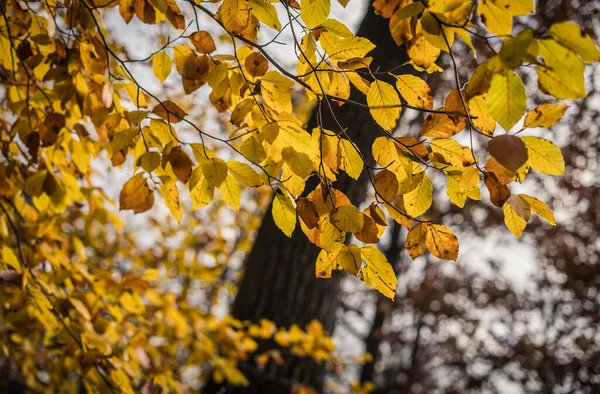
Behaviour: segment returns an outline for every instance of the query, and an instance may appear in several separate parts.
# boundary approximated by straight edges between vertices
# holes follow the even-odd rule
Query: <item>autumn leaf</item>
[[[364,221],[364,217],[362,213],[353,205],[349,204],[334,209],[331,214],[331,223],[337,228],[342,231],[351,232],[357,232],[361,230],[363,226]]]
[[[408,252],[413,259],[423,254],[426,250],[438,258],[446,260],[452,260],[456,261],[458,258],[458,252],[459,246],[457,238],[450,229],[442,225],[427,223],[419,223],[410,229],[407,236],[406,247]]]
[[[533,169],[549,175],[563,175],[565,171],[564,159],[560,149],[549,140],[537,137],[523,137],[522,141],[524,142],[529,153],[529,158],[528,163]]]
[[[134,176],[122,187],[119,198],[120,210],[132,210],[136,213],[142,213],[152,208],[154,201],[154,195],[142,173],[139,173]]]
[[[564,116],[567,106],[563,104],[553,104],[547,103],[538,105],[535,109],[529,112],[526,117],[523,125],[530,128],[537,127],[550,127],[560,120]]]
[[[302,0],[301,3],[302,7],[300,13],[301,18],[303,19],[309,29],[314,28],[324,23],[328,16],[330,11],[330,0]]]
[[[430,88],[427,83],[418,77],[408,74],[404,75],[400,75],[396,76],[396,86],[407,103],[418,108],[433,109],[433,97]]]
[[[376,247],[370,246],[366,246],[359,249],[362,258],[366,264],[360,271],[358,275],[367,285],[376,289],[390,299],[394,299],[396,290],[397,282],[396,275],[386,258]]]
[[[189,37],[189,39],[194,46],[197,51],[204,54],[208,54],[213,52],[217,49],[214,41],[212,37],[209,32],[205,31],[198,31],[193,33]]]
[[[515,236],[520,237],[522,234],[530,217],[531,213],[530,205],[521,196],[512,194],[503,206],[504,214],[504,221],[506,226]]]
[[[529,157],[529,153],[524,140],[512,135],[500,135],[489,140],[488,147],[490,154],[504,167],[514,172],[527,162]]]
[[[154,74],[162,83],[168,77],[171,72],[172,64],[171,59],[167,53],[162,51],[154,55],[152,59],[153,69]]]
[[[407,214],[413,218],[421,215],[428,210],[432,203],[433,184],[427,175],[424,172],[419,175],[415,188],[410,192],[403,195],[404,204]]]
[[[400,118],[401,110],[399,96],[392,86],[385,82],[379,81],[374,81],[371,85],[367,94],[367,103],[369,106],[371,114],[376,122],[385,130],[390,133],[394,130]]]
[[[276,193],[273,201],[272,210],[272,214],[276,225],[290,238],[296,225],[296,212],[289,198],[281,193]]]
[[[166,100],[154,107],[155,108],[151,111],[166,121],[172,123],[176,123],[184,119],[187,114],[186,112],[182,110],[179,106],[170,100]]]
[[[505,74],[495,74],[492,79],[490,87],[487,94],[487,102],[490,115],[507,131],[511,129],[514,125],[523,115],[526,107],[526,95],[524,86],[520,78],[509,69]]]

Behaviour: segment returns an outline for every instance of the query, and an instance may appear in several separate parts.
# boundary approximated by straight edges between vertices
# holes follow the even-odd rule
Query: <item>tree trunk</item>
[[[320,321],[327,332],[332,332],[335,325],[340,276],[335,274],[331,279],[316,279],[315,274],[315,263],[319,250],[306,237],[298,227],[290,240],[275,226],[269,207],[257,235],[253,248],[246,261],[245,273],[240,285],[232,313],[235,318],[255,322],[261,319],[271,320],[281,327],[288,327],[295,324],[303,328],[313,319]],[[237,393],[281,393],[290,392],[294,384],[301,384],[322,392],[325,371],[325,366],[306,359],[288,356],[283,349],[284,366],[270,365],[263,371],[259,371],[251,359],[239,366],[250,382],[248,387],[227,387],[210,384],[204,392]],[[330,113],[328,106],[324,102],[322,111],[323,127],[336,132],[340,131],[335,119],[345,128],[350,139],[356,143],[368,163],[372,164],[371,145],[374,139],[381,135],[380,128],[373,120],[368,109],[347,104],[340,107],[332,103],[334,114]],[[404,64],[407,59],[405,50],[397,46],[391,37],[388,26],[388,21],[375,14],[371,6],[359,29],[358,36],[366,37],[377,46],[370,54],[373,58],[371,69],[387,70]],[[356,206],[366,198],[368,180],[366,170],[357,182],[341,173],[334,187],[344,192]],[[364,95],[352,89],[351,100],[365,102]],[[314,112],[307,129],[316,127],[316,110]],[[262,344],[258,352],[274,346]]]

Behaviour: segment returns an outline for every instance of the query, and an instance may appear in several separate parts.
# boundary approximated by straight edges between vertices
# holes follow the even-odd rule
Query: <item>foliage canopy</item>
[[[431,178],[445,177],[447,199],[462,208],[468,199],[480,200],[484,188],[493,204],[503,209],[505,225],[519,237],[533,213],[556,225],[552,211],[536,197],[511,192],[510,185],[524,180],[532,170],[556,177],[566,171],[561,151],[551,140],[527,134],[530,129],[550,127],[561,119],[568,106],[561,101],[586,97],[585,64],[600,60],[600,53],[591,38],[572,22],[558,22],[541,33],[528,29],[513,33],[512,18],[535,13],[533,0],[453,1],[376,0],[373,4],[378,13],[389,20],[389,31],[397,45],[405,46],[410,60],[402,71],[371,69],[373,42],[355,35],[342,23],[330,17],[330,0],[283,1],[225,0],[216,3],[167,0],[47,0],[37,3],[10,0],[0,3],[0,76],[2,80],[0,186],[1,206],[0,315],[8,326],[0,331],[0,352],[20,366],[28,386],[42,390],[46,384],[69,389],[65,371],[78,371],[88,392],[103,392],[107,387],[129,393],[148,383],[176,392],[185,385],[180,366],[207,365],[199,375],[236,384],[247,382],[235,364],[257,350],[256,339],[271,338],[294,354],[331,362],[333,346],[317,321],[307,327],[278,328],[268,321],[252,324],[217,318],[213,310],[204,311],[169,290],[169,270],[218,286],[218,274],[189,265],[186,253],[209,249],[214,256],[231,253],[220,233],[204,244],[162,223],[165,241],[154,245],[154,251],[141,251],[94,178],[100,172],[94,163],[102,161],[116,167],[133,164],[129,179],[120,188],[118,209],[142,213],[162,203],[176,220],[196,227],[199,221],[185,214],[188,197],[194,211],[218,199],[245,218],[241,196],[245,189],[273,190],[272,214],[276,224],[287,237],[300,230],[321,250],[315,265],[316,276],[325,278],[342,269],[393,300],[397,282],[392,266],[376,246],[391,219],[408,229],[406,248],[413,259],[426,252],[445,260],[458,260],[459,242],[453,231],[428,214],[438,185]],[[364,148],[348,137],[344,123],[335,130],[307,129],[306,108],[332,113],[335,106],[367,107],[379,128],[371,130],[374,142],[368,147],[377,164],[366,162]],[[149,56],[139,60],[117,45],[106,22],[117,12],[125,22],[164,26],[177,34]],[[368,177],[375,194],[362,210],[335,185],[341,177]],[[279,36],[262,42],[259,33],[265,29],[290,32],[290,43],[298,58],[293,72],[272,57]],[[432,91],[425,76],[445,71],[435,63],[444,52],[451,58],[456,88],[442,93]],[[184,94],[155,93],[132,70],[138,64],[146,64],[158,82],[176,79]],[[222,121],[217,127],[201,125],[187,96],[206,97]],[[459,38],[481,62],[472,75],[462,77],[452,48]],[[425,116],[418,137],[395,133],[404,111],[421,111]],[[539,89],[549,101],[528,111],[527,99],[534,87],[523,82],[522,69],[535,69]],[[35,363],[56,363],[52,375],[39,377]],[[201,29],[199,14],[221,29],[223,36]],[[486,40],[490,51],[476,54],[471,38]],[[165,240],[178,234],[185,240],[177,248]],[[486,147],[487,157],[476,156],[475,145]],[[444,105],[436,105],[434,96],[445,95]],[[351,98],[351,89],[361,93],[360,100]],[[277,358],[277,353],[264,353],[262,359]],[[236,242],[237,251],[249,247]]]

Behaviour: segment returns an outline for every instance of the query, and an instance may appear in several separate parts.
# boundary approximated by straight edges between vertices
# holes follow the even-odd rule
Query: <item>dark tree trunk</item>
[[[254,321],[267,318],[283,328],[296,324],[302,328],[313,319],[320,321],[327,332],[332,332],[335,325],[340,277],[335,275],[330,279],[316,279],[315,274],[315,262],[319,251],[297,227],[291,239],[286,237],[275,225],[269,208],[264,218],[252,250],[247,259],[244,276],[231,313],[236,319]],[[210,384],[204,392],[237,393],[283,393],[290,392],[294,384],[301,384],[322,391],[325,372],[325,367],[310,360],[288,356],[282,351],[286,363],[282,366],[270,365],[263,371],[259,371],[251,360],[239,366],[251,384],[247,387],[227,387]],[[339,128],[333,116],[347,129],[347,134],[358,146],[368,163],[372,163],[371,146],[374,139],[382,134],[379,127],[373,120],[368,109],[347,104],[340,107],[333,103],[334,116],[324,102],[322,113],[324,128],[337,132]],[[371,6],[356,35],[370,39],[377,47],[370,54],[373,58],[372,69],[388,70],[401,65],[407,61],[405,50],[396,45],[389,32],[388,21],[375,14]],[[342,174],[333,187],[344,192],[356,206],[366,198],[368,178],[364,172],[357,183]],[[351,100],[366,102],[363,94],[353,90],[351,94]],[[309,130],[317,126],[315,110],[309,124]],[[262,344],[259,353],[273,344]]]

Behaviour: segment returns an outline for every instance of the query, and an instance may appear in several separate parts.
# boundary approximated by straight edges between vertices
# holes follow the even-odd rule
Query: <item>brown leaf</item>
[[[484,180],[485,184],[489,191],[490,195],[490,199],[493,204],[499,207],[502,207],[506,201],[511,195],[511,193],[507,186],[501,183],[493,172],[484,172]]]
[[[373,202],[369,207],[369,213],[370,215],[376,223],[382,226],[387,226],[387,222],[385,218],[385,216],[382,210]]]
[[[265,75],[268,69],[269,65],[267,60],[261,53],[257,52],[252,52],[245,60],[244,65],[249,74],[255,77],[259,77]]]
[[[120,210],[126,210],[131,209],[136,213],[141,213],[147,211],[153,206],[154,200],[154,196],[153,192],[148,185],[147,180],[143,177],[143,173],[138,173],[131,178],[122,188],[119,198]]]
[[[395,174],[388,170],[382,170],[375,175],[374,180],[374,185],[375,189],[380,196],[387,202],[391,202],[398,193],[399,187],[397,178]]]
[[[135,13],[138,18],[143,22],[149,24],[156,24],[156,12],[153,6],[146,0],[135,0]]]
[[[296,211],[301,219],[310,230],[317,226],[319,219],[314,203],[310,200],[306,198],[302,197],[297,200]]]
[[[167,161],[171,164],[173,171],[177,177],[179,181],[185,184],[189,179],[192,173],[192,168],[193,164],[191,160],[187,154],[180,146],[175,146],[169,153],[167,157]]]
[[[197,31],[192,34],[189,38],[192,43],[198,52],[205,54],[211,53],[216,50],[216,46],[214,41],[211,35],[206,31]]]
[[[501,135],[490,139],[488,145],[488,149],[491,155],[503,166],[511,171],[515,172],[528,161],[528,151],[524,142],[518,137],[511,135]]]
[[[370,217],[364,214],[363,215],[364,220],[362,229],[358,232],[354,233],[355,237],[359,240],[364,243],[376,243],[379,241],[378,234],[378,229],[375,221]]]
[[[172,123],[176,123],[183,119],[187,114],[187,113],[183,110],[176,104],[170,100],[166,100],[157,105],[153,108],[152,112],[160,117],[165,120]]]
[[[39,130],[40,136],[42,142],[42,146],[47,146],[52,145],[56,142],[59,133],[62,128],[66,126],[66,121],[65,116],[59,113],[52,112],[47,115],[44,121]]]

